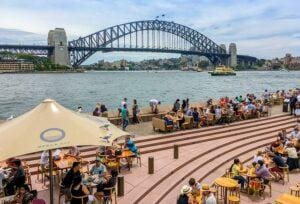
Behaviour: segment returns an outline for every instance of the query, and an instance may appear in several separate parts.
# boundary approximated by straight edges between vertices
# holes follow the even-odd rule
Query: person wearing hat
[[[179,197],[177,201],[177,204],[188,204],[189,202],[189,195],[188,195],[192,190],[192,188],[190,186],[186,185],[184,185],[181,189]]]
[[[207,184],[203,184],[201,189],[202,195],[202,203],[209,204],[216,204],[217,202],[215,197],[213,193],[214,189],[211,189],[209,185]]]

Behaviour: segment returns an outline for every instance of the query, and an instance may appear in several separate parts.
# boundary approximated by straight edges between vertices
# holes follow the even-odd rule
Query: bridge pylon
[[[50,58],[53,63],[68,66],[70,66],[70,61],[68,49],[68,43],[66,33],[64,29],[62,28],[55,28],[55,30],[50,30],[48,34],[48,45],[54,47],[53,52],[50,53],[48,57]]]

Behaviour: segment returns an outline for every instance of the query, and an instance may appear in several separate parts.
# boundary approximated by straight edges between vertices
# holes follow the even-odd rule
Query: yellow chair
[[[283,186],[285,182],[285,178],[287,178],[287,182],[289,182],[289,168],[287,164],[285,167],[280,167],[278,168],[282,169],[283,173]]]
[[[71,195],[72,200],[73,198],[79,200],[81,200],[81,204],[85,204],[84,200],[89,197],[88,196],[88,195],[81,196],[79,197]]]
[[[232,195],[231,195],[229,196],[228,197],[228,203],[231,204],[239,204],[240,202],[240,198],[236,196]]]
[[[291,188],[290,186],[291,195],[293,195],[297,197],[300,197],[300,187],[292,186]]]

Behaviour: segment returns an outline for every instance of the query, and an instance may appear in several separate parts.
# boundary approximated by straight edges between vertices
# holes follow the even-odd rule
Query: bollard
[[[122,196],[124,196],[124,176],[122,175],[118,175],[117,180],[117,192],[119,197]]]
[[[174,159],[178,159],[179,157],[179,146],[176,144],[174,144]]]
[[[154,157],[148,157],[148,174],[154,174]]]

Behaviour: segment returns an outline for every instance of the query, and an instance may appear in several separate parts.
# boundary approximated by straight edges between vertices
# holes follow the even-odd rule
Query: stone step
[[[270,137],[275,138],[277,134],[277,130],[270,130],[269,133],[264,133],[260,135],[258,131],[251,135],[250,133],[242,135],[237,141],[235,138],[228,138],[228,139],[225,145],[223,140],[216,141],[209,146],[201,146],[202,148],[198,148],[198,151],[192,152],[184,156],[180,156],[180,159],[177,161],[172,163],[164,168],[163,171],[161,170],[152,176],[147,175],[143,182],[134,188],[126,197],[130,200],[135,200],[139,201],[139,199],[146,195],[152,189],[156,189],[155,186],[161,184],[162,180],[166,179],[171,175],[178,177],[177,171],[182,168],[185,169],[188,163],[192,164],[196,164],[198,162],[194,162],[193,159],[199,159],[200,156],[202,156],[212,153],[210,152],[220,151],[219,148],[228,148],[230,149],[233,144],[237,142],[243,143],[243,141],[252,140],[262,140],[268,135]],[[288,128],[287,124],[279,127],[282,128]]]

